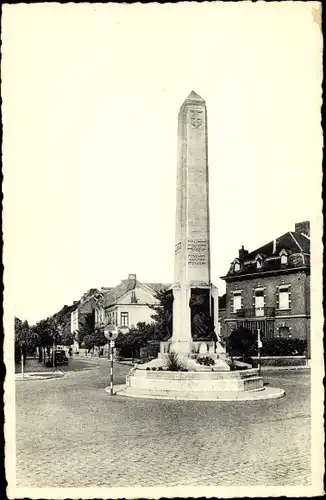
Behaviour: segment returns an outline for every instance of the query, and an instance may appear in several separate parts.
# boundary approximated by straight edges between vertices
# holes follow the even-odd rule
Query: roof
[[[310,240],[305,236],[297,232],[287,232],[275,240],[276,244],[275,250],[273,254],[274,240],[261,247],[251,252],[246,255],[246,260],[249,260],[255,258],[257,254],[261,254],[266,257],[270,257],[278,253],[283,249],[291,251],[292,253],[297,252],[303,252],[310,253]]]
[[[298,232],[294,231],[288,232],[253,251],[245,253],[234,260],[231,265],[227,275],[221,278],[226,278],[240,276],[246,274],[256,274],[269,271],[277,271],[301,267],[310,267],[310,238]],[[280,252],[285,249],[288,259],[286,264],[282,263]],[[257,259],[261,256],[261,268],[257,268]],[[236,262],[240,262],[240,270],[236,272],[235,267]]]
[[[156,292],[158,292],[162,290],[166,290],[171,287],[172,284],[170,283],[144,283],[146,286],[150,288]]]
[[[169,288],[170,284],[160,283],[142,283],[135,279],[129,277],[125,280],[123,280],[120,284],[115,287],[111,288],[105,295],[104,300],[104,308],[108,307],[116,302],[123,296],[128,292],[134,290],[135,288],[145,286],[149,288],[153,291],[153,294],[165,289]]]

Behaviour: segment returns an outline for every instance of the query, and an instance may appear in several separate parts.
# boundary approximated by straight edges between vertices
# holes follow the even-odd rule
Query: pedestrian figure
[[[70,359],[72,357],[73,351],[71,347],[69,349],[69,353]]]

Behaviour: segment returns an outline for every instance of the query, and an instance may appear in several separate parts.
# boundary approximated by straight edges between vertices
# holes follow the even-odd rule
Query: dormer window
[[[261,269],[262,268],[263,260],[262,256],[259,254],[258,253],[255,259],[256,263],[256,265],[257,269]]]
[[[234,270],[235,272],[239,272],[240,270],[240,264],[239,262],[235,262],[234,266]]]
[[[283,249],[280,253],[281,261],[281,265],[285,265],[288,264],[288,256],[286,251],[284,250]]]
[[[287,264],[288,260],[287,254],[286,256],[285,254],[281,256],[281,264]]]

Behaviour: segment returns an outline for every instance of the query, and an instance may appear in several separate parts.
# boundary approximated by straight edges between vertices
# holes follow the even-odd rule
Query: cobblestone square
[[[70,372],[66,378],[43,381],[16,381],[16,473],[17,487],[79,487],[96,486],[115,487],[138,486],[200,486],[248,486],[252,485],[279,486],[283,485],[306,486],[310,485],[310,376],[306,370],[274,372],[264,375],[265,382],[286,389],[286,396],[278,400],[249,402],[216,402],[148,400],[110,396],[103,390],[108,384],[108,361],[103,359],[93,361],[93,366],[85,371]],[[115,363],[115,384],[121,384],[130,367]]]

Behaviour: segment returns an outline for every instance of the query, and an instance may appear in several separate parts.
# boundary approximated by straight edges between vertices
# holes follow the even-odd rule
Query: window
[[[257,259],[256,265],[258,270],[259,269],[262,267],[262,261],[259,259]]]
[[[254,295],[255,317],[256,316],[264,316],[264,309],[265,303],[264,290],[255,290]]]
[[[233,312],[235,312],[242,309],[242,296],[241,292],[233,292]]]
[[[127,312],[121,312],[121,327],[128,327],[129,321],[129,317],[127,316],[129,316]]]
[[[282,254],[281,257],[281,264],[287,264],[288,262],[288,258],[286,254]]]
[[[234,266],[234,271],[236,272],[240,271],[240,265],[237,261]]]
[[[280,286],[279,289],[279,309],[290,309],[290,297],[289,286]]]

